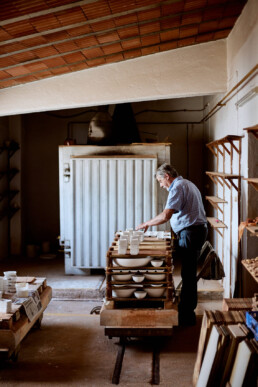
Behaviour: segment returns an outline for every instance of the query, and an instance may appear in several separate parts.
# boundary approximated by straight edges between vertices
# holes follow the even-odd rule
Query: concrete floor
[[[85,386],[98,387],[106,385],[112,385],[112,377],[118,346],[118,338],[110,339],[104,335],[104,328],[99,325],[99,315],[90,315],[91,308],[102,305],[105,285],[104,280],[104,271],[93,272],[91,276],[65,276],[63,258],[51,260],[15,258],[0,262],[0,270],[17,270],[19,276],[32,275],[39,277],[46,277],[48,285],[53,288],[54,297],[44,313],[41,329],[31,331],[22,342],[17,362],[10,361],[2,365],[0,373],[0,386],[24,386],[28,387],[45,386]],[[160,386],[187,387],[192,385],[192,378],[201,324],[201,320],[204,309],[221,310],[222,302],[222,285],[217,281],[206,281],[200,280],[198,284],[199,292],[199,302],[196,310],[197,316],[197,325],[193,327],[174,327],[173,336],[161,342],[160,368]],[[152,370],[152,339],[138,340],[134,339],[127,344],[120,380],[120,386],[150,386]],[[179,271],[176,267],[174,278],[176,286],[180,279]]]
[[[112,385],[112,376],[116,358],[118,338],[109,339],[104,334],[104,328],[99,325],[99,315],[89,315],[93,307],[97,305],[101,305],[101,301],[72,301],[52,300],[44,313],[41,329],[31,331],[23,340],[17,362],[9,362],[2,366],[0,373],[0,386],[24,386],[28,387],[45,386],[85,386],[98,387],[106,385]],[[221,301],[200,302],[197,311],[198,315],[196,327],[174,327],[173,337],[164,340],[161,344],[160,367],[160,386],[186,387],[191,386],[201,323],[201,315],[205,308],[214,309],[221,309]],[[120,386],[149,386],[151,381],[152,363],[152,340],[134,340],[127,345],[120,379]]]

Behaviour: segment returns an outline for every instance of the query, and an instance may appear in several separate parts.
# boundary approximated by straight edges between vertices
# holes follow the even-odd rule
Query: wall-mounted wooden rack
[[[222,234],[219,230],[220,228],[224,229],[222,228],[227,228],[227,226],[220,220],[214,217],[207,217],[207,220],[212,227],[222,236]]]
[[[223,213],[223,211],[219,206],[219,204],[226,204],[227,202],[227,201],[223,199],[216,196],[206,196],[205,198],[209,201],[214,208],[218,210],[222,213]]]
[[[240,154],[241,150],[240,146],[240,142],[243,136],[229,135],[227,136],[222,138],[211,142],[207,144],[206,145],[217,158],[219,152],[223,157],[223,153],[222,151],[219,147],[220,144],[230,156],[232,153],[232,152],[226,145],[226,144],[230,144],[235,151],[239,154]],[[239,141],[238,147],[235,143],[234,145],[234,141]]]
[[[222,187],[224,183],[229,189],[231,184],[236,190],[237,191],[239,191],[240,187],[240,182],[241,176],[233,174],[224,173],[220,172],[211,172],[207,171],[206,173],[216,185],[217,184],[219,183]],[[238,179],[238,185],[236,185],[233,181],[234,179]]]
[[[207,196],[206,198],[216,211],[216,217],[208,217],[207,220],[212,227],[221,237],[221,250],[220,255],[223,264],[224,262],[224,253],[225,249],[224,240],[225,235],[231,239],[230,240],[229,245],[229,251],[227,251],[231,260],[232,250],[233,217],[233,209],[234,205],[233,200],[233,190],[237,192],[237,208],[238,224],[240,221],[240,208],[241,186],[241,177],[240,173],[241,169],[241,152],[242,146],[241,141],[244,136],[228,135],[224,137],[205,144],[215,157],[215,171],[207,171],[206,173],[213,182],[215,186],[214,191],[214,196]],[[231,285],[234,280],[231,277],[231,261],[230,262],[230,267],[227,274],[229,278],[228,285]],[[221,216],[221,220],[217,220],[219,211]],[[225,212],[225,205],[229,208]],[[227,233],[225,234],[225,229],[228,229]]]
[[[252,133],[257,139],[258,137],[258,125],[256,125],[252,127],[244,128],[244,131],[245,129],[248,133]]]

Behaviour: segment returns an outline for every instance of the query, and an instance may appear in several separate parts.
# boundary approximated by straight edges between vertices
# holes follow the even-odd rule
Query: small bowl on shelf
[[[133,281],[137,283],[140,283],[144,281],[145,277],[144,275],[140,273],[135,273],[137,274],[133,274],[132,277]]]
[[[156,267],[160,267],[162,266],[164,261],[160,259],[155,259],[151,260],[151,262],[152,266]]]
[[[136,290],[134,293],[135,297],[138,299],[142,299],[146,297],[147,293],[146,291],[142,290]]]

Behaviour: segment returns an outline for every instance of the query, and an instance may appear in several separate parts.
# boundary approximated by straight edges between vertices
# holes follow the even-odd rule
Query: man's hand
[[[136,231],[143,229],[145,233],[147,231],[149,227],[146,223],[147,222],[143,223],[139,225],[136,227]]]

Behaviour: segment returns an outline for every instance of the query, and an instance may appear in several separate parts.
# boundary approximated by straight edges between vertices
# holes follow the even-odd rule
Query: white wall
[[[80,71],[9,88],[0,90],[0,116],[53,110],[127,102],[172,98],[178,97],[207,95],[225,91],[227,79],[226,60],[226,40],[221,40],[159,53],[118,63],[100,66],[95,68]]]
[[[241,177],[251,177],[249,167],[257,165],[257,141],[254,145],[253,139],[249,137],[243,129],[258,123],[258,99],[256,97],[248,101],[244,106],[237,108],[236,104],[239,99],[245,95],[257,85],[257,72],[252,76],[234,93],[232,93],[232,99],[214,115],[205,125],[207,137],[207,142],[224,137],[229,134],[243,136],[242,143]],[[228,91],[234,86],[258,64],[258,2],[255,0],[249,0],[236,24],[227,40],[227,47]],[[237,217],[236,192],[233,188],[232,193],[233,218],[232,235],[232,255],[230,258],[230,229],[226,230],[224,244],[219,236],[217,247],[220,256],[224,256],[224,266],[226,270],[225,286],[226,290],[225,296],[228,297],[234,293],[234,280],[236,276],[238,254],[237,227]],[[242,183],[241,208],[240,220],[244,220],[249,216],[253,216],[258,213],[257,192],[243,180]],[[245,232],[242,244],[242,252],[241,256],[244,258],[251,258],[257,256],[257,242]],[[211,97],[205,99],[210,105],[206,112],[207,114],[225,94]],[[225,213],[226,223],[230,224],[230,212],[229,207],[225,206]],[[252,157],[248,160],[248,149],[252,139]],[[237,157],[234,157],[233,172],[237,174]],[[229,172],[230,166],[226,163],[225,167],[227,172]],[[229,196],[231,192],[226,192],[228,199],[231,200]],[[250,211],[249,203],[252,203],[252,211]],[[230,284],[230,273],[232,280]]]

